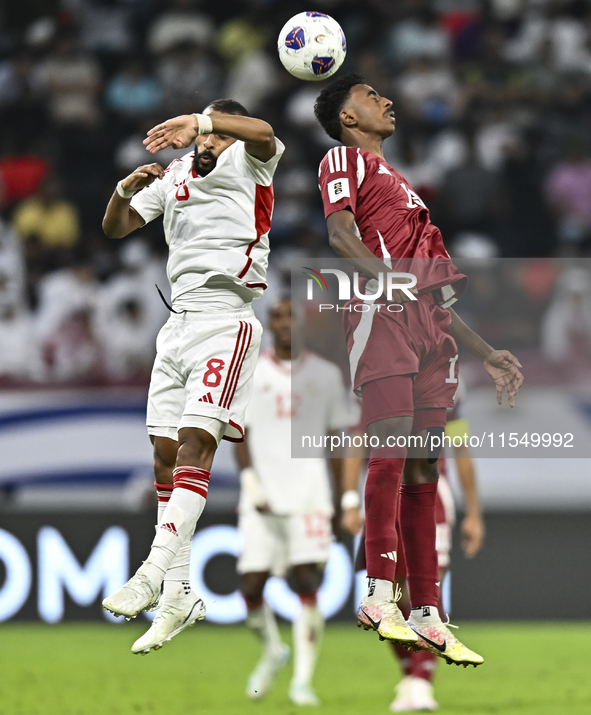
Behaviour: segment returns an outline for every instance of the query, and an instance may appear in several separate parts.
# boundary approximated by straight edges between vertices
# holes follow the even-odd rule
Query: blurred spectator
[[[441,229],[447,242],[453,242],[455,235],[466,231],[491,236],[496,230],[502,207],[502,188],[496,174],[482,166],[477,160],[474,145],[470,142],[465,160],[461,166],[448,172],[442,185],[437,202],[437,214]]]
[[[545,192],[549,206],[556,215],[558,222],[557,231],[560,248],[578,251],[591,239],[591,161],[588,148],[580,138],[569,140],[565,148],[563,160],[551,169],[545,182]]]
[[[80,26],[80,42],[83,50],[104,53],[111,53],[122,55],[129,52],[134,47],[134,38],[129,28],[128,23],[130,8],[124,6],[129,3],[123,3],[100,0],[89,2],[78,2],[78,18]]]
[[[80,382],[84,383],[100,381],[104,378],[104,350],[93,329],[93,313],[91,309],[86,308],[72,311],[60,325],[56,332],[50,335],[44,344],[44,354],[47,367],[47,377],[49,381],[64,383]]]
[[[47,344],[53,337],[67,322],[74,315],[79,315],[78,326],[83,326],[87,321],[87,316],[93,313],[97,305],[98,297],[98,285],[88,263],[83,256],[74,256],[70,267],[50,273],[41,280],[38,287],[39,297],[39,303],[36,318],[36,331],[43,345]]]
[[[434,60],[444,60],[450,57],[450,38],[445,28],[439,24],[438,16],[429,3],[422,0],[413,4],[418,7],[416,13],[395,24],[387,35],[385,51],[388,58],[401,65],[420,57],[427,57]]]
[[[4,221],[0,220],[0,308],[6,305],[15,306],[20,310],[25,308],[26,268],[22,246],[16,233]]]
[[[576,364],[589,368],[591,357],[591,276],[585,268],[572,268],[564,271],[558,280],[552,300],[543,318],[541,336],[541,346],[544,355],[553,362],[568,366]]]
[[[523,19],[519,33],[507,43],[505,55],[508,59],[517,62],[538,62],[543,54],[545,42],[550,45],[553,63],[557,70],[578,70],[591,71],[591,56],[588,43],[589,35],[588,25],[590,8],[587,2],[554,2],[548,1],[544,3],[531,3]]]
[[[5,208],[11,206],[16,202],[29,196],[37,190],[50,171],[50,164],[47,159],[34,153],[17,153],[7,152],[0,160],[0,190],[1,206]]]
[[[545,256],[553,253],[555,244],[552,219],[544,199],[542,179],[543,173],[539,164],[536,160],[531,143],[524,137],[520,137],[505,145],[504,158],[499,175],[500,183],[503,187],[505,210],[502,220],[503,228],[498,238],[503,255],[512,257]]]
[[[211,46],[215,31],[215,27],[211,18],[198,10],[199,2],[195,0],[174,0],[170,3],[171,7],[155,20],[150,29],[147,43],[150,51],[155,54],[163,53],[181,44],[195,42],[202,46]]]
[[[115,74],[109,82],[106,89],[106,104],[109,109],[129,117],[151,113],[159,106],[161,99],[160,88],[154,78],[147,73],[141,60],[134,58],[129,60],[120,73]]]
[[[266,24],[268,17],[263,11],[263,7],[255,2],[251,2],[248,6],[247,12],[233,17],[225,22],[220,28],[217,37],[217,50],[230,66],[234,65],[251,53],[262,51],[266,44],[269,34],[269,30]]]
[[[75,247],[80,237],[80,229],[78,213],[76,207],[70,202],[63,198],[60,181],[54,176],[49,176],[41,185],[39,189],[34,195],[23,201],[16,207],[13,216],[13,226],[23,241],[36,237],[43,248],[47,250],[69,248]]]
[[[94,124],[100,114],[99,94],[102,78],[100,66],[92,56],[79,50],[75,36],[63,36],[56,42],[55,49],[37,70],[37,81],[49,97],[49,103],[52,119],[57,125],[70,124]]]
[[[424,201],[428,202],[435,197],[439,186],[443,178],[443,173],[437,164],[428,157],[425,145],[407,134],[398,137],[397,152],[392,156],[386,154],[386,159],[407,179],[409,183]]]
[[[170,147],[160,151],[155,155],[151,155],[146,149],[143,143],[148,131],[158,123],[154,115],[137,122],[137,131],[123,139],[116,148],[114,155],[114,164],[120,171],[131,172],[143,164],[155,162],[166,168],[174,159],[191,151],[191,148],[176,150]]]
[[[153,333],[150,317],[147,313],[146,305],[132,298],[122,301],[115,305],[108,325],[104,331],[98,333],[105,353],[105,369],[109,378],[117,380],[148,380],[155,355],[155,337]]]
[[[198,44],[194,41],[187,41],[182,44],[176,45],[165,53],[157,63],[156,74],[163,92],[163,103],[170,116],[183,113],[192,113],[202,110],[207,104],[221,95],[223,83],[223,73],[221,65],[215,56],[202,44]]]
[[[446,124],[459,113],[461,99],[458,84],[452,72],[444,65],[436,62],[425,56],[420,56],[412,61],[408,69],[400,75],[396,83],[399,95],[407,111],[413,119],[421,121],[429,125],[440,126]]]
[[[500,26],[485,27],[480,55],[477,60],[467,65],[464,70],[465,90],[466,99],[475,107],[481,106],[505,104],[511,101],[521,100],[525,95],[527,76],[526,70],[508,61],[504,55],[505,32]]]
[[[31,380],[37,382],[44,378],[44,368],[38,343],[35,336],[32,318],[26,311],[8,303],[9,304],[0,304],[0,344],[2,348],[0,352],[0,383],[8,379],[14,381],[24,381]]]
[[[501,168],[505,156],[507,147],[516,144],[519,138],[519,132],[517,124],[513,121],[503,109],[495,108],[484,114],[475,134],[475,146],[479,163],[485,168],[491,171],[495,171]]]
[[[226,94],[245,106],[251,114],[256,113],[266,97],[278,87],[278,80],[276,64],[269,54],[262,49],[251,51],[243,55],[240,62],[233,65],[228,74]]]
[[[155,345],[156,335],[168,317],[169,312],[159,295],[156,286],[157,284],[168,299],[170,291],[166,274],[165,262],[153,257],[145,241],[139,235],[126,242],[119,252],[121,269],[101,287],[99,295],[99,309],[97,313],[97,323],[102,335],[107,334],[113,321],[133,318],[136,328],[141,321],[142,329],[146,331],[148,343]],[[132,317],[129,311],[122,313],[120,308],[130,302],[137,304],[137,310]]]

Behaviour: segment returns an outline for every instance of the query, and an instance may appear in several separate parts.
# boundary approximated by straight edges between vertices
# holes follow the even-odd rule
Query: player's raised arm
[[[102,224],[104,233],[111,238],[122,238],[144,225],[144,220],[135,209],[130,206],[130,201],[136,192],[152,183],[164,175],[164,170],[158,163],[140,166],[124,179],[119,182],[108,204]]]
[[[155,153],[168,146],[178,149],[190,146],[199,134],[217,134],[231,137],[245,142],[245,148],[248,153],[261,161],[266,162],[276,154],[276,144],[273,129],[267,122],[256,118],[234,114],[229,114],[212,111],[208,108],[201,114],[181,115],[166,121],[149,130],[146,138],[143,142],[150,153]]]
[[[495,350],[461,320],[461,319],[452,309],[448,309],[452,318],[450,326],[450,332],[458,344],[482,361],[484,367],[496,384],[496,394],[498,404],[502,404],[503,389],[506,389],[509,406],[514,407],[514,397],[523,382],[524,378],[519,369],[522,367],[518,359],[507,350]]]

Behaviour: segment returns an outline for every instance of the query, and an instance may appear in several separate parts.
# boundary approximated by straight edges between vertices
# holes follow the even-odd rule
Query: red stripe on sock
[[[312,606],[316,605],[317,601],[317,591],[312,593],[304,594],[299,594],[300,603],[304,606]]]
[[[173,470],[174,488],[182,488],[191,491],[200,495],[205,499],[207,498],[209,481],[211,475],[209,471],[200,468],[189,466],[178,467]]]
[[[158,502],[168,502],[173,489],[173,484],[167,484],[159,483],[155,481],[154,484],[157,492]]]
[[[262,597],[253,601],[249,600],[244,597],[243,597],[248,611],[256,610],[262,606],[264,602],[264,598]]]

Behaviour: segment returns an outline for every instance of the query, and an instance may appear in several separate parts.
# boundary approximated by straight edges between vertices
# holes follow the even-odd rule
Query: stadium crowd
[[[275,181],[276,200],[272,232],[271,277],[276,289],[297,255],[330,256],[317,181],[318,163],[331,144],[314,120],[313,105],[320,85],[295,80],[279,64],[276,52],[277,30],[296,12],[311,9],[308,2],[265,0],[40,0],[3,4],[0,27],[0,384],[145,381],[151,368],[155,335],[168,314],[153,285],[165,286],[165,246],[159,221],[122,242],[108,240],[100,231],[104,208],[118,179],[152,159],[141,143],[147,129],[169,116],[202,110],[211,100],[224,95],[242,102],[252,114],[268,120],[287,148]],[[348,39],[348,54],[343,70],[356,69],[381,93],[394,99],[398,131],[387,145],[387,160],[399,169],[426,202],[453,255],[499,257],[588,256],[591,245],[591,2],[580,0],[315,0],[313,9],[330,13],[340,22]],[[155,159],[165,166],[177,152],[165,151]]]

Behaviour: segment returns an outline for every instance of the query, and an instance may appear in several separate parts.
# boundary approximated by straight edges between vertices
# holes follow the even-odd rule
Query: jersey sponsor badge
[[[330,203],[334,203],[345,197],[350,197],[349,179],[345,177],[330,181],[327,186]]]

